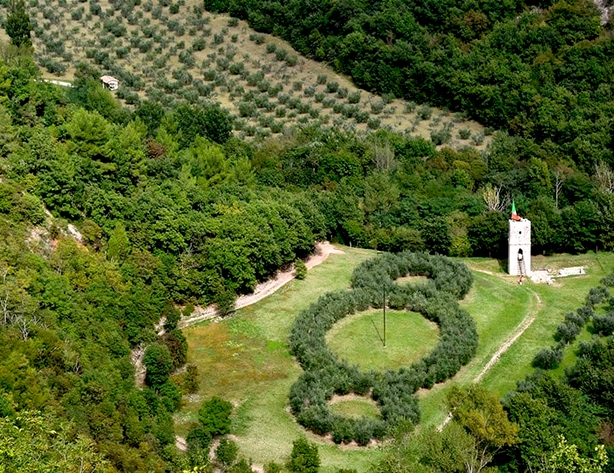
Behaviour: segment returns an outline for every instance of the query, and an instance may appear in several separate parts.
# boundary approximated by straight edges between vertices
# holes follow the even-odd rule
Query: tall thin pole
[[[384,284],[383,291],[383,297],[384,295],[383,302],[383,343],[384,349],[386,346],[386,287]]]

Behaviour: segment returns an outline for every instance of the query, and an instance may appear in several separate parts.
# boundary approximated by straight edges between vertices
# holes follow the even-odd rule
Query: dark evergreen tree
[[[16,46],[31,46],[31,35],[32,25],[25,6],[25,0],[11,0],[9,6],[9,12],[5,22],[5,28],[6,32],[11,39],[11,43]]]

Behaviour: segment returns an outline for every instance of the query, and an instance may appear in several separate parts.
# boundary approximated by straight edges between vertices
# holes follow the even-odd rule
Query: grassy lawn
[[[183,329],[189,345],[188,361],[197,364],[201,380],[200,392],[190,400],[176,417],[178,435],[185,435],[197,418],[197,411],[203,399],[216,395],[226,398],[237,406],[233,427],[242,455],[253,460],[255,464],[263,465],[271,461],[284,462],[291,451],[292,441],[303,434],[320,444],[320,452],[325,472],[351,464],[362,471],[366,469],[378,450],[341,447],[328,443],[302,429],[287,410],[287,399],[290,388],[301,373],[300,368],[288,351],[287,338],[296,314],[327,292],[348,287],[352,270],[361,262],[375,255],[375,252],[343,247],[344,254],[333,254],[321,265],[309,271],[304,281],[293,281],[262,301],[239,311],[234,316],[219,323],[208,322]]]
[[[330,349],[342,359],[347,359],[350,363],[358,365],[362,370],[382,370],[386,368],[396,368],[409,365],[427,355],[437,343],[439,330],[437,325],[425,319],[422,315],[413,312],[390,310],[386,310],[386,347],[383,346],[383,319],[381,310],[370,310],[351,315],[336,323],[327,335],[327,341]]]
[[[462,385],[471,383],[503,342],[510,336],[514,328],[531,312],[535,313],[535,320],[519,339],[500,358],[490,371],[481,379],[481,384],[503,396],[516,387],[516,383],[532,372],[531,363],[535,355],[540,349],[555,344],[553,337],[557,326],[564,320],[565,313],[573,311],[582,305],[589,290],[598,284],[600,279],[614,270],[614,254],[602,253],[596,255],[538,257],[533,260],[533,269],[547,267],[554,270],[564,267],[586,266],[586,275],[561,278],[552,286],[527,282],[519,287],[516,277],[508,277],[494,260],[469,259],[464,261],[473,270],[475,281],[472,290],[461,304],[476,320],[480,341],[476,357],[456,375],[454,381]],[[424,423],[439,424],[445,417],[444,402],[450,383],[445,383],[421,395],[422,418]],[[560,372],[575,361],[575,350],[579,344],[579,340],[566,349]],[[584,340],[589,338],[586,329],[579,339]]]
[[[354,395],[350,395],[348,396],[340,396],[330,402],[331,411],[336,414],[351,418],[370,417],[375,418],[379,417],[379,410],[375,402],[370,398]]]
[[[326,262],[310,271],[304,281],[294,281],[259,303],[241,310],[232,317],[217,323],[207,322],[184,329],[189,345],[188,361],[197,364],[201,379],[200,394],[185,400],[184,408],[176,415],[177,433],[184,436],[196,420],[196,413],[203,399],[216,395],[226,398],[236,406],[232,427],[242,454],[260,466],[272,461],[284,462],[289,454],[293,440],[302,434],[318,443],[324,473],[343,467],[364,471],[383,454],[379,447],[360,448],[348,446],[337,446],[302,429],[287,410],[287,399],[290,388],[302,371],[288,351],[287,338],[296,314],[326,292],[347,287],[353,268],[376,252],[342,247],[345,254],[332,254]],[[534,259],[534,268],[546,266],[552,268],[585,265],[588,274],[558,280],[554,286],[531,284],[518,285],[516,278],[506,276],[495,260],[466,259],[475,277],[474,287],[460,305],[474,317],[480,337],[477,353],[473,360],[456,375],[454,382],[465,384],[471,383],[497,350],[527,316],[535,315],[535,321],[481,380],[485,386],[503,395],[531,371],[530,363],[537,350],[553,343],[552,335],[566,313],[582,305],[589,289],[614,268],[614,254],[599,254],[574,257],[566,256]],[[383,348],[373,324],[382,332],[381,311],[367,311],[340,321],[328,335],[330,346],[337,354],[365,367],[400,366],[420,350],[429,351],[436,343],[438,330],[419,315],[406,312],[387,311],[387,349]],[[423,423],[439,423],[445,416],[444,401],[451,382],[446,382],[420,394]],[[377,410],[368,400],[356,397],[335,399],[331,408],[345,415],[377,415]],[[564,366],[573,363],[578,342],[566,350]],[[585,331],[580,338],[587,339],[590,335]]]

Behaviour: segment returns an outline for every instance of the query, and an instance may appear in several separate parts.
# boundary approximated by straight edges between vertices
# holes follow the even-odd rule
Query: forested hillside
[[[486,125],[505,129],[521,140],[534,156],[554,162],[569,160],[584,170],[591,172],[598,161],[612,161],[612,137],[614,57],[610,23],[600,25],[601,12],[591,0],[500,1],[496,0],[457,2],[453,0],[405,1],[346,1],[342,2],[205,0],[206,7],[215,11],[228,11],[231,15],[246,19],[257,30],[274,33],[288,40],[301,53],[330,63],[338,70],[347,74],[360,86],[368,89],[463,111]]]
[[[147,127],[158,107],[139,109],[145,120],[120,107],[109,94],[84,78],[82,85],[71,91],[38,81],[39,72],[26,51],[5,46],[5,58],[0,67],[0,340],[0,396],[3,415],[1,461],[22,471],[40,471],[48,466],[74,472],[82,460],[91,472],[105,455],[109,471],[162,471],[181,468],[174,444],[173,412],[180,403],[181,389],[167,379],[171,372],[185,363],[186,341],[176,327],[179,314],[174,304],[217,302],[222,311],[231,310],[237,293],[248,292],[280,268],[313,251],[314,241],[323,237],[323,218],[304,193],[268,190],[256,185],[249,146],[230,140],[226,114],[215,106],[179,108],[166,117],[166,126],[153,138]],[[130,350],[148,344],[144,359],[147,370],[144,390],[136,387]],[[41,436],[41,428],[61,431],[62,438]],[[30,438],[40,442],[41,456],[31,455]],[[153,326],[159,322],[165,327],[159,336]]]

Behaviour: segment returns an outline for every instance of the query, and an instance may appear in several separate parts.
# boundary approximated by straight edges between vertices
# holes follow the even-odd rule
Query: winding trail
[[[279,272],[276,276],[265,282],[258,285],[252,294],[244,295],[238,298],[235,304],[235,309],[239,309],[253,304],[272,294],[296,277],[291,269],[287,271]],[[332,254],[343,254],[343,251],[335,248],[330,242],[326,241],[315,244],[316,251],[305,263],[308,270],[322,263]],[[143,364],[143,359],[146,347],[143,343],[131,350],[131,361],[135,369],[135,382],[137,386],[143,387],[144,385],[146,370]],[[192,325],[201,321],[215,318],[217,315],[216,305],[211,305],[206,307],[196,307],[192,315],[179,321],[178,326],[182,328]],[[167,319],[163,318],[155,325],[156,332],[160,336],[164,334],[164,324]],[[185,446],[185,439],[176,446],[183,445]]]
[[[534,290],[529,290],[533,295],[537,302],[535,309],[529,312],[520,324],[516,328],[512,334],[499,348],[484,367],[478,375],[474,378],[473,382],[477,384],[498,361],[500,358],[513,344],[530,326],[534,322],[537,313],[541,312],[542,302],[541,297]]]
[[[280,272],[274,277],[262,283],[257,285],[253,293],[240,296],[235,303],[235,310],[243,308],[258,302],[268,296],[272,294],[295,278],[294,271],[295,270],[291,269],[286,271]],[[197,306],[192,314],[188,317],[181,319],[178,324],[179,328],[183,328],[205,320],[211,319],[217,317],[217,310],[215,305],[210,305],[206,307]],[[308,270],[322,263],[332,254],[343,254],[344,252],[335,248],[335,247],[327,241],[316,244],[316,252],[305,263]]]
[[[527,314],[520,324],[516,327],[510,336],[498,349],[484,366],[478,375],[473,379],[473,383],[475,384],[481,381],[488,372],[498,362],[501,357],[523,334],[531,325],[534,321],[537,315],[541,310],[543,302],[539,294],[531,289],[528,289],[530,293],[534,296],[536,303],[534,308],[530,307]],[[436,428],[440,433],[445,426],[452,418],[453,414],[450,411],[443,422]],[[475,271],[480,272],[494,276],[498,276],[491,272],[483,270],[473,269]]]

